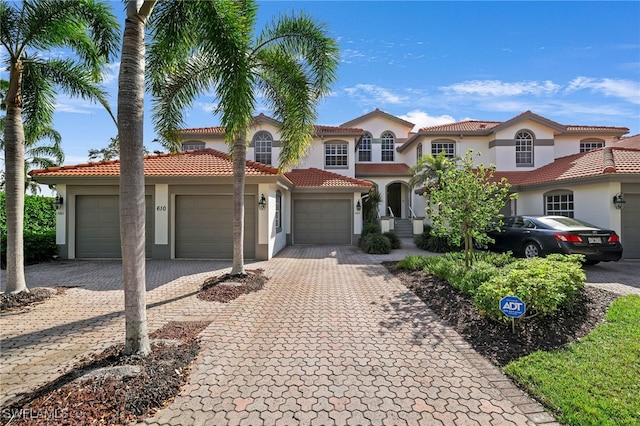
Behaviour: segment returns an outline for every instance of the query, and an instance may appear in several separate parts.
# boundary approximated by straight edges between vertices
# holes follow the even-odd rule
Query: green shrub
[[[388,254],[391,250],[391,243],[388,237],[384,235],[377,233],[370,233],[361,239],[360,244],[363,251],[370,254]]]
[[[370,234],[381,234],[381,230],[380,225],[379,225],[375,223],[368,223],[363,226],[362,234],[361,232],[361,238],[363,238]]]
[[[56,244],[56,235],[55,231],[51,231],[43,233],[24,232],[24,250],[25,264],[31,264],[51,260],[54,255],[57,255],[58,247]],[[0,262],[3,269],[6,265],[6,247],[7,243],[6,234],[3,234],[0,242]]]
[[[397,268],[412,271],[420,271],[426,268],[429,263],[432,256],[428,256],[410,255],[401,260],[397,264]]]
[[[456,288],[463,292],[470,295],[474,295],[477,289],[483,284],[488,281],[493,277],[499,274],[498,268],[494,265],[485,261],[475,261],[470,268],[466,269],[460,278]]]
[[[24,226],[23,228],[25,232],[42,233],[46,233],[50,231],[55,231],[56,227],[56,211],[53,203],[55,198],[35,195],[25,195],[24,218]],[[5,235],[7,230],[6,209],[6,192],[0,192],[0,234]]]
[[[398,249],[402,247],[402,244],[400,239],[395,232],[391,231],[389,231],[382,234],[385,236],[390,240],[391,245],[391,249]]]
[[[574,301],[576,293],[584,286],[586,278],[581,266],[582,262],[582,256],[551,255],[545,258],[522,259],[505,266],[500,274],[493,277],[478,287],[474,296],[474,305],[479,311],[484,312],[491,318],[501,321],[508,320],[499,309],[499,301],[504,297],[510,295],[517,296],[523,300],[527,306],[527,316],[537,315],[544,316],[556,311],[559,307],[568,306]]]
[[[448,281],[454,288],[460,288],[460,282],[465,273],[464,258],[463,253],[447,253],[443,256],[433,256],[428,260],[424,270],[426,272]]]
[[[425,225],[425,231],[421,234],[414,236],[414,242],[417,247],[424,250],[436,253],[446,253],[460,250],[458,248],[453,246],[447,241],[446,237],[438,236],[432,233],[431,227]]]

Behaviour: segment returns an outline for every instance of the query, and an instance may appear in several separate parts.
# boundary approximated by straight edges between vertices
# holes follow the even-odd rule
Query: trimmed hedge
[[[464,253],[448,253],[442,256],[409,256],[398,263],[398,268],[415,271],[420,270],[448,281],[451,286],[473,298],[475,308],[480,312],[497,321],[509,321],[499,309],[499,302],[504,296],[514,295],[520,297],[527,305],[527,316],[543,316],[551,313],[562,307],[569,306],[575,299],[576,295],[584,286],[586,277],[582,268],[583,256],[552,254],[545,258],[517,259],[507,253],[492,253],[484,252],[476,254],[478,260],[469,268],[464,267]]]
[[[58,247],[56,243],[56,231],[48,231],[50,232],[40,233],[24,232],[24,248],[25,264],[32,264],[51,260],[53,256],[57,255],[58,251]],[[0,249],[1,253],[0,260],[2,268],[6,268],[6,249],[7,241],[6,234],[3,234],[0,242]]]
[[[36,195],[25,195],[24,234],[24,248],[25,264],[31,264],[51,260],[52,257],[58,253],[58,248],[55,241],[56,235],[56,211],[54,205],[54,198]],[[7,221],[6,216],[6,192],[0,192],[0,264],[2,268],[6,268]]]

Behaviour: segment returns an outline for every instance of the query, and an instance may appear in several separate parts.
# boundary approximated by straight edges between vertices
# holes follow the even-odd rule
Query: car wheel
[[[525,258],[532,258],[540,256],[541,254],[540,246],[537,243],[533,242],[527,242],[524,247],[523,249],[523,253]]]

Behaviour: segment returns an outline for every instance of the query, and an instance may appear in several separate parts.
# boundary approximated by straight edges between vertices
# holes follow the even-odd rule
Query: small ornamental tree
[[[486,232],[490,227],[495,218],[500,217],[500,210],[508,200],[516,198],[516,194],[509,194],[510,186],[504,177],[498,182],[493,181],[495,166],[474,165],[474,155],[471,149],[461,161],[460,167],[451,167],[439,171],[440,178],[438,187],[431,189],[431,203],[427,208],[427,213],[432,220],[434,232],[447,238],[452,245],[464,245],[465,259],[465,266],[470,267],[473,262],[473,241],[483,244],[491,241]],[[475,156],[482,155],[478,152]]]

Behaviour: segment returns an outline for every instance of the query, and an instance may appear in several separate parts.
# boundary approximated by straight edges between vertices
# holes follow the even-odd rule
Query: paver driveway
[[[214,321],[202,333],[202,349],[183,393],[146,423],[153,424],[259,425],[338,424],[359,425],[436,424],[546,424],[555,420],[511,383],[499,370],[477,355],[455,332],[441,324],[414,295],[378,263],[388,257],[366,255],[355,247],[293,246],[270,261],[251,264],[249,268],[263,267],[270,280],[264,290],[242,297],[227,305],[200,301],[193,295],[205,277],[226,272],[227,263],[200,261],[148,261],[150,327],[154,329],[173,319]],[[24,313],[2,315],[2,400],[54,378],[78,356],[123,340],[119,262],[74,262],[28,267],[30,285],[81,285]]]

